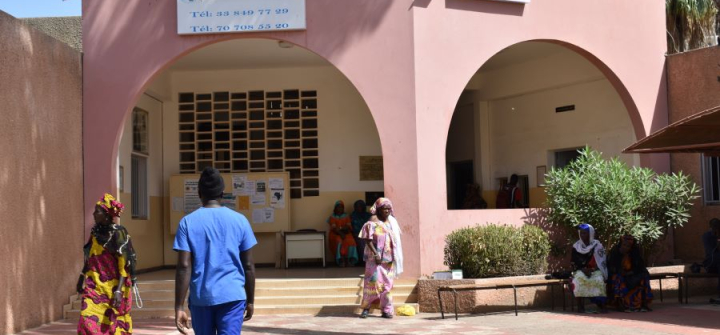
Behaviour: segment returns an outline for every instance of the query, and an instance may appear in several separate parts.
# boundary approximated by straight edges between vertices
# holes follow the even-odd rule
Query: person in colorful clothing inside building
[[[578,307],[578,312],[585,313],[584,297],[589,297],[590,301],[598,305],[602,314],[607,312],[606,305],[607,295],[605,282],[608,277],[608,270],[606,260],[606,253],[604,247],[599,241],[595,239],[595,229],[589,224],[585,223],[578,226],[579,240],[573,246],[571,259],[574,270],[571,285],[571,289],[574,295],[577,299]]]
[[[394,217],[392,203],[388,198],[379,198],[372,207],[370,212],[373,216],[363,227],[360,233],[360,238],[365,240],[366,244],[364,256],[366,262],[364,278],[363,293],[361,304],[362,312],[359,318],[366,318],[371,308],[378,307],[382,310],[382,318],[392,318],[394,314],[391,292],[394,280],[403,272],[403,256],[401,240],[401,230],[397,221]]]
[[[351,218],[345,212],[344,202],[339,200],[334,204],[333,214],[326,220],[330,227],[329,238],[328,240],[331,253],[335,258],[337,263],[340,267],[344,267],[356,264],[358,260],[357,248],[355,240],[352,234]]]
[[[357,200],[354,204],[354,210],[351,214],[352,235],[355,239],[357,247],[358,252],[363,252],[365,248],[365,241],[359,237],[361,231],[365,223],[369,221],[372,215],[367,211],[366,204],[363,200]],[[359,261],[362,261],[364,266],[364,260],[359,259]]]
[[[84,266],[77,284],[77,292],[81,295],[82,303],[77,332],[82,335],[127,335],[132,334],[132,322],[130,314],[132,302],[131,289],[136,280],[135,275],[136,255],[129,234],[125,227],[115,223],[114,219],[119,217],[124,209],[123,203],[118,202],[110,193],[106,195],[97,202],[93,215],[95,223],[91,231],[91,235],[84,247],[84,253],[85,257]]]
[[[620,311],[630,312],[651,311],[649,306],[653,297],[650,286],[650,280],[649,273],[642,258],[640,249],[636,241],[632,236],[626,235],[621,238],[620,242],[611,249],[608,259],[608,269],[613,291],[617,306]]]

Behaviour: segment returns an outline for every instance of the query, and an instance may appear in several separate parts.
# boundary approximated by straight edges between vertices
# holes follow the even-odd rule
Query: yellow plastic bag
[[[417,313],[416,312],[414,307],[410,305],[403,305],[396,308],[396,314],[400,316],[413,316]]]

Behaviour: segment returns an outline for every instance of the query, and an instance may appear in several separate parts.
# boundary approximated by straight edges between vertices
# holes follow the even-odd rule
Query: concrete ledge
[[[439,313],[439,308],[437,291],[440,286],[473,284],[486,285],[494,285],[527,280],[544,280],[544,275],[453,280],[444,280],[422,279],[418,280],[418,293],[420,308],[424,313]],[[501,289],[464,292],[458,292],[458,312],[465,313],[482,313],[512,310],[514,306],[514,301],[512,289]],[[550,287],[518,288],[518,307],[524,309],[550,308],[554,299],[556,310],[562,310],[563,302],[563,290],[555,286],[555,294],[553,299]],[[689,291],[692,296],[712,294],[716,292],[717,284],[717,279],[698,279],[689,280]],[[678,302],[678,280],[674,278],[662,280],[664,302]],[[650,273],[676,273],[689,272],[689,266],[679,265],[648,268]],[[454,310],[453,294],[449,292],[442,292],[443,305],[446,312]],[[655,298],[656,303],[660,302],[659,280],[652,280],[651,285]],[[568,309],[570,306],[570,296],[566,293],[565,299]]]

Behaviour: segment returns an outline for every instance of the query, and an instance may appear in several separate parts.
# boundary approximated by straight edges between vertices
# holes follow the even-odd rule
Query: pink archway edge
[[[155,79],[180,59],[195,51],[214,44],[237,40],[254,39],[266,39],[287,42],[304,49],[317,55],[330,63],[353,84],[363,100],[366,100],[355,81],[342,71],[339,65],[334,63],[331,57],[325,56],[301,44],[297,38],[291,38],[293,34],[279,33],[273,34],[221,35],[214,39],[200,38],[197,43],[189,45],[177,51],[177,54],[164,54],[162,59],[158,60],[159,66],[154,67],[153,71],[144,74],[136,80],[142,83],[132,94],[123,108],[123,112],[118,116],[104,122],[106,126],[111,126],[114,131],[106,131],[106,129],[90,129],[85,132],[93,138],[99,138],[114,135],[111,150],[105,151],[110,155],[102,160],[115,162],[118,154],[120,141],[124,130],[125,123],[138,100]],[[103,189],[109,189],[113,194],[117,194],[117,167],[113,164],[110,168],[111,172],[109,186]],[[383,147],[383,135],[388,132],[381,131],[383,125],[377,121],[377,113],[370,109],[372,117],[381,138],[381,147]],[[88,210],[92,211],[96,198],[86,199],[86,219]],[[86,124],[92,124],[93,115],[85,115]],[[86,220],[87,230],[92,224]],[[85,145],[87,150],[87,145],[98,142],[91,141]],[[86,158],[94,153],[86,153]],[[276,35],[286,35],[282,38]],[[88,191],[88,184],[85,189]]]
[[[502,51],[513,46],[528,42],[543,42],[558,45],[566,48],[580,55],[594,65],[608,80],[615,89],[625,106],[632,125],[636,139],[639,140],[646,137],[648,133],[644,124],[639,110],[626,86],[622,81],[608,65],[595,55],[583,48],[575,44],[555,39],[532,39],[517,42],[500,48],[493,49],[494,52],[488,52],[491,56],[483,60],[481,64],[476,69],[480,69],[488,60]],[[445,130],[445,143],[447,143],[452,117],[455,109],[450,109],[445,112],[450,114],[450,117],[446,119]],[[650,166],[654,165],[650,155],[640,155],[641,166]],[[473,71],[467,78],[467,83],[477,73]],[[461,89],[454,97],[457,101],[460,97]],[[651,131],[658,127],[653,125]]]
[[[531,41],[553,43],[567,48],[579,54],[596,66],[611,83],[620,97],[628,113],[636,138],[641,139],[649,133],[666,125],[667,121],[665,71],[652,73],[658,78],[637,78],[629,66],[632,62],[625,63],[611,50],[600,46],[589,47],[570,38],[566,40],[561,36],[554,38],[522,36],[518,38],[510,38],[483,44],[471,58],[476,60],[468,61],[468,56],[464,55],[455,60],[456,67],[450,70],[451,74],[444,77],[433,77],[443,88],[444,95],[438,93],[436,101],[423,100],[423,89],[417,91],[418,106],[432,105],[431,110],[438,110],[444,117],[434,120],[434,124],[419,122],[418,134],[427,134],[430,127],[441,127],[442,133],[435,136],[418,137],[418,147],[430,147],[429,142],[442,141],[442,148],[419,152],[419,161],[432,163],[421,166],[419,175],[438,173],[447,174],[444,156],[440,159],[435,159],[441,151],[444,154],[455,105],[467,84],[475,74],[490,58],[506,48],[525,42]],[[501,210],[463,210],[457,211],[447,210],[445,206],[434,206],[438,198],[446,199],[447,182],[444,178],[435,182],[428,182],[420,178],[420,206],[424,230],[430,230],[435,233],[421,236],[423,267],[423,273],[434,270],[433,264],[442,264],[443,260],[442,246],[446,235],[456,229],[470,225],[492,222],[519,225],[524,224],[528,212],[523,209]],[[652,168],[659,172],[669,172],[669,155],[643,155],[639,157],[641,166]],[[638,83],[659,83],[652,92]]]
[[[351,82],[368,106],[379,133],[385,164],[386,195],[393,198],[398,213],[406,224],[412,225],[418,222],[416,133],[414,127],[396,128],[397,125],[414,118],[414,87],[404,80],[413,76],[413,63],[405,60],[412,59],[412,38],[402,38],[389,44],[387,36],[412,36],[412,15],[404,2],[360,3],[350,12],[342,3],[321,1],[307,2],[308,28],[304,31],[223,35],[181,36],[176,34],[176,10],[174,1],[145,2],[141,1],[118,2],[92,1],[84,0],[83,5],[84,82],[83,109],[85,235],[92,225],[92,211],[97,197],[107,191],[117,192],[117,151],[123,125],[133,106],[150,82],[177,59],[188,53],[213,43],[242,38],[258,38],[289,41],[322,57],[333,65]],[[405,249],[412,253],[419,253],[419,229],[411,226],[406,232]],[[420,259],[410,259],[405,263],[409,275],[415,275],[419,268]],[[330,20],[323,16],[327,11],[335,13]],[[393,20],[382,21],[385,16],[392,16]],[[404,166],[393,170],[392,166]]]

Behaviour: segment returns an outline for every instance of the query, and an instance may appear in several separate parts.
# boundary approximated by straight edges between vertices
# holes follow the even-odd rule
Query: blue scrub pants
[[[189,306],[192,318],[192,327],[196,335],[236,335],[241,334],[241,332],[246,304],[246,300],[242,300],[211,306]]]

